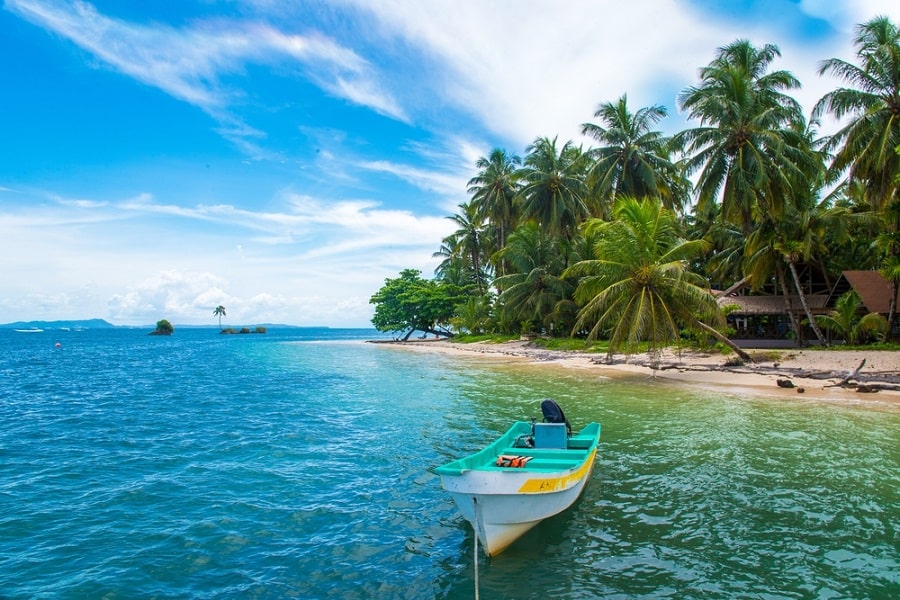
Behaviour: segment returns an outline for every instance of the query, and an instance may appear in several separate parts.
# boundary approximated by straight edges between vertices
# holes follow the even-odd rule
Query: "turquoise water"
[[[178,330],[173,337],[151,337],[141,330],[120,329],[24,334],[0,330],[0,598],[473,598],[473,537],[430,469],[480,446],[516,419],[538,416],[540,398],[556,397],[576,427],[593,419],[602,422],[601,454],[586,493],[573,509],[541,524],[498,558],[478,560],[481,598],[900,598],[900,411],[795,401],[700,395],[647,379],[615,382],[546,368],[488,367],[472,360],[410,352],[360,342],[372,332],[331,330],[272,330],[266,335],[220,336],[213,330]]]

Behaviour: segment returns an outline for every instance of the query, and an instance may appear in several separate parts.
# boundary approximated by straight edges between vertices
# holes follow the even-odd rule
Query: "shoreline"
[[[732,393],[749,393],[757,397],[819,400],[900,410],[900,352],[889,351],[788,349],[775,351],[763,350],[748,350],[749,354],[766,358],[752,364],[733,366],[726,364],[730,357],[719,353],[691,350],[676,352],[666,350],[656,360],[647,353],[615,356],[609,363],[605,354],[551,350],[538,347],[527,341],[458,343],[443,339],[382,342],[387,346],[425,353],[437,353],[478,359],[481,363],[543,365],[578,371],[587,376],[598,376],[614,379],[634,377],[651,377],[670,381],[674,384],[716,391],[725,389]]]

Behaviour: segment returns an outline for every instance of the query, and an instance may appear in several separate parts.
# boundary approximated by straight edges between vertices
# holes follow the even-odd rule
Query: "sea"
[[[887,404],[748,397],[744,392],[705,392],[646,376],[618,379],[545,365],[497,364],[471,357],[414,352],[367,341],[385,337],[372,330],[271,328],[264,334],[221,335],[216,328],[177,328],[173,336],[149,336],[146,329],[117,328],[25,333],[0,329],[0,599],[370,599],[575,599],[692,598],[715,599],[900,599],[900,411]],[[443,490],[433,468],[482,447],[515,421],[539,417],[542,398],[559,401],[575,428],[594,420],[603,424],[599,456],[585,493],[569,510],[540,524],[496,558],[475,557],[473,533]]]

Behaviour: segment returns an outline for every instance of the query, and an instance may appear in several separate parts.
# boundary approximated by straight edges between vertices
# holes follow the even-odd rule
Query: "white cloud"
[[[376,3],[358,2],[359,8],[372,11],[385,26],[424,50],[444,66],[436,92],[447,94],[451,100],[477,115],[484,125],[523,148],[536,137],[559,135],[565,140],[579,137],[581,124],[590,120],[598,103],[614,99],[627,91],[635,103],[672,103],[674,97],[661,98],[660,82],[690,82],[699,66],[708,61],[717,45],[724,40],[721,28],[702,22],[684,4],[672,0],[627,4],[586,0],[567,2],[563,10],[557,2],[450,3],[437,1],[409,3],[388,0]]]
[[[453,224],[445,218],[420,216],[407,211],[381,208],[375,201],[329,201],[287,192],[272,201],[283,210],[267,211],[239,209],[229,205],[182,207],[158,202],[148,193],[116,202],[62,199],[48,207],[26,206],[0,220],[0,238],[17,250],[15,260],[4,265],[5,295],[0,307],[7,320],[101,317],[123,325],[147,325],[164,318],[175,324],[213,324],[212,309],[219,304],[226,306],[229,324],[251,325],[265,322],[341,326],[368,326],[372,311],[368,299],[388,277],[394,277],[403,268],[418,268],[429,276],[438,262],[431,257],[439,239],[450,233]],[[210,223],[200,235],[195,224]]]

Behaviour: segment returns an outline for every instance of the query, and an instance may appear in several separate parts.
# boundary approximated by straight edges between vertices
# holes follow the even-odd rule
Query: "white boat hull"
[[[533,454],[537,457],[523,468],[501,468],[492,465],[499,453],[505,453],[504,444],[494,444],[478,454],[438,469],[444,489],[451,495],[461,514],[472,526],[485,554],[493,557],[543,520],[564,511],[574,503],[583,491],[592,473],[596,455],[599,425],[584,440],[589,444],[580,448],[543,451],[522,449],[522,455]],[[546,465],[555,463],[566,464],[566,468],[552,469]]]
[[[591,476],[594,459],[593,454],[585,464],[582,472],[565,472],[558,474],[534,474],[503,472],[493,481],[485,480],[477,481],[478,472],[472,472],[474,481],[466,481],[464,475],[453,481],[445,481],[444,486],[454,500],[461,514],[472,526],[486,555],[495,556],[504,550],[512,543],[542,521],[567,509],[579,498]],[[523,488],[534,488],[545,485],[551,491],[518,492]],[[481,494],[475,491],[480,488],[484,490]]]

